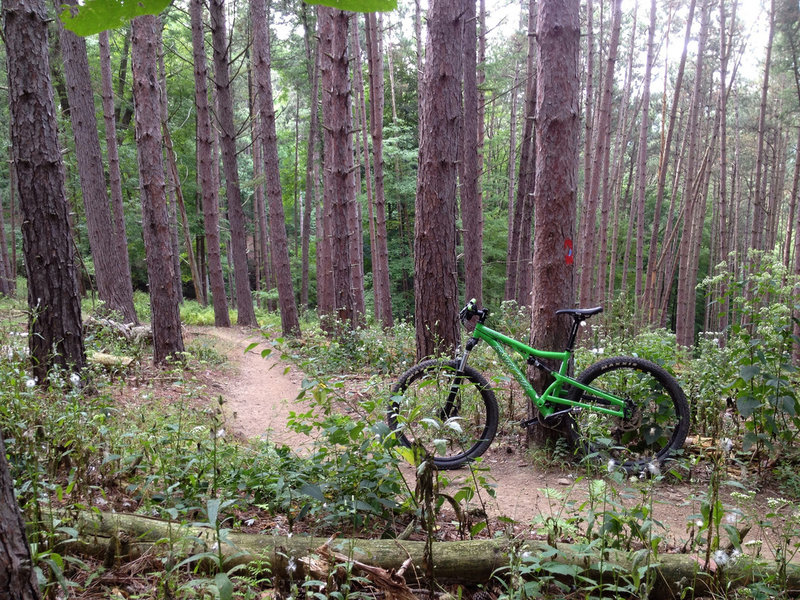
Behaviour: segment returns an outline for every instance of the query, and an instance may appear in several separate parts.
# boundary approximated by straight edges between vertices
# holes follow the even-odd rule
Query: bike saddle
[[[571,316],[576,319],[585,319],[596,314],[603,312],[603,306],[597,306],[597,307],[582,309],[561,309],[556,311],[556,314],[566,314]]]

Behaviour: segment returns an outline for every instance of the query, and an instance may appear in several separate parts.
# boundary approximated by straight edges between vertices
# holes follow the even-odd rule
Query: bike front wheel
[[[387,417],[388,424],[402,444],[408,446],[419,445],[433,457],[434,464],[441,469],[453,469],[482,455],[489,447],[496,433],[498,422],[498,406],[494,393],[486,380],[478,371],[468,366],[459,373],[459,361],[428,360],[420,363],[403,374],[392,390],[392,397]]]
[[[664,369],[652,362],[636,357],[615,357],[602,360],[589,367],[576,378],[578,382],[624,400],[627,405],[625,418],[604,414],[588,408],[575,408],[569,413],[572,420],[568,429],[573,444],[587,455],[609,460],[609,467],[620,467],[630,472],[646,470],[656,473],[665,459],[682,447],[688,432],[690,416],[686,397],[677,380]],[[617,408],[594,392],[573,387],[568,399],[599,408]]]

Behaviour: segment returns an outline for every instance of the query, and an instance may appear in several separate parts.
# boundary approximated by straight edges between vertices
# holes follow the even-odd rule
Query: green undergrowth
[[[568,489],[544,489],[550,507],[531,523],[486,518],[485,506],[496,485],[482,460],[475,463],[458,486],[449,485],[449,474],[432,471],[423,454],[396,448],[384,419],[391,383],[414,362],[414,328],[401,321],[388,333],[369,319],[355,331],[331,332],[310,313],[301,315],[302,338],[282,338],[278,314],[258,311],[263,337],[250,351],[278,355],[297,364],[305,375],[301,393],[306,402],[291,415],[288,427],[312,440],[304,452],[265,441],[245,443],[231,434],[223,403],[206,374],[222,367],[226,358],[202,337],[188,343],[185,354],[163,369],[149,366],[150,349],[103,326],[86,331],[87,350],[135,357],[135,362],[124,371],[92,366],[80,377],[54,371],[45,384],[29,376],[23,310],[5,299],[0,327],[0,419],[19,503],[28,521],[30,540],[43,589],[47,597],[88,597],[103,569],[64,550],[77,535],[70,518],[80,510],[111,510],[161,517],[176,525],[205,522],[214,532],[218,549],[176,560],[167,549],[156,557],[162,568],[147,568],[142,591],[126,597],[183,598],[257,598],[277,580],[266,564],[255,570],[224,572],[220,551],[231,529],[285,533],[383,537],[459,538],[534,535],[554,550],[534,554],[521,550],[487,588],[495,597],[643,597],[652,588],[659,556],[674,551],[693,553],[702,564],[716,564],[721,597],[770,597],[783,594],[781,575],[742,588],[725,577],[725,565],[769,558],[787,566],[799,550],[800,524],[795,502],[799,492],[797,376],[790,359],[792,332],[786,310],[741,302],[754,324],[736,327],[727,344],[704,338],[693,354],[676,348],[674,337],[664,330],[634,335],[600,322],[586,334],[576,358],[576,371],[605,355],[632,354],[657,362],[676,375],[691,399],[693,446],[666,467],[632,477],[597,461],[578,464],[564,447],[534,460],[539,469],[554,463],[572,472],[574,485],[588,488],[587,500],[575,500]],[[693,491],[684,501],[693,508],[679,547],[670,546],[658,517],[656,491],[660,485],[691,482]],[[501,373],[492,355],[479,346],[471,364],[491,377],[501,405],[501,433],[513,431],[525,408],[519,392]],[[615,572],[611,563],[585,569],[559,563],[556,549],[567,540],[587,556],[621,551],[638,565],[632,572]],[[354,597],[370,588],[352,572],[340,581],[337,596],[308,581],[292,581],[283,597]],[[529,313],[509,302],[492,314],[492,327],[526,340]],[[213,309],[185,301],[180,312],[186,324],[213,325]],[[779,276],[762,282],[775,298],[786,292]],[[779,486],[768,502],[760,501],[771,482]]]

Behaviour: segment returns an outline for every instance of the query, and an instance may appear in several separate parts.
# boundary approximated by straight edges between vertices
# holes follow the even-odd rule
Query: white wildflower
[[[735,562],[737,560],[741,557],[742,553],[739,549],[734,549],[731,554],[730,556],[730,560],[731,562]]]
[[[219,429],[217,432],[216,437],[219,438],[223,438],[225,435],[225,430],[223,429]]]
[[[77,373],[73,373],[70,377],[70,381],[73,386],[78,386],[80,383],[80,377]]]
[[[718,566],[723,566],[728,563],[730,559],[724,550],[718,550],[714,552],[713,558],[715,562]]]
[[[660,475],[660,468],[657,462],[653,461],[651,461],[647,466],[647,471],[652,475],[656,476]]]
[[[705,522],[701,519],[697,519],[695,522],[695,526],[699,528],[703,527],[704,523]]]
[[[609,472],[614,472],[616,469],[617,465],[614,459],[610,459],[607,466]]]
[[[32,389],[36,384],[36,379],[30,378],[28,379],[27,379],[25,384],[28,389]]]
[[[286,569],[288,574],[290,575],[294,573],[295,572],[297,568],[297,564],[294,557],[291,557],[288,562]]]

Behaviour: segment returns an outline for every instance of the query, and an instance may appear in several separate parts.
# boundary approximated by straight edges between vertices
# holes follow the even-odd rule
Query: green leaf
[[[740,376],[744,381],[749,382],[752,378],[761,373],[761,369],[760,365],[756,364],[753,364],[744,366],[740,369]]]
[[[397,0],[312,0],[308,4],[317,4],[347,11],[358,12],[377,12],[375,11],[386,12],[397,9]]]
[[[542,569],[551,574],[570,576],[574,577],[578,575],[581,569],[575,565],[556,563],[558,562],[547,562],[542,565]]]
[[[761,407],[761,402],[759,399],[747,396],[741,396],[736,399],[737,408],[742,418],[747,418],[751,416],[757,408]]]
[[[155,15],[160,13],[169,6],[172,0],[87,0],[82,6],[65,8],[61,13],[60,17],[65,27],[76,34],[84,37],[106,30],[119,28],[137,16],[146,15]]]
[[[217,498],[210,498],[207,503],[207,511],[208,523],[213,526],[216,523],[219,511],[220,504],[220,500]]]
[[[311,497],[321,502],[325,502],[325,497],[323,492],[320,486],[313,484],[307,484],[302,485],[299,491],[303,494]]]
[[[233,585],[227,573],[217,573],[214,580],[216,586],[219,593],[220,600],[231,600],[233,597]]]

